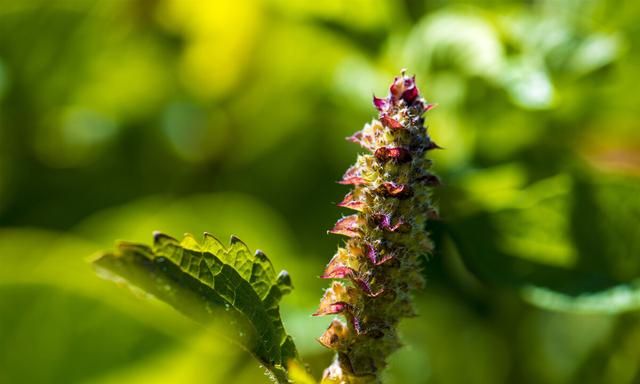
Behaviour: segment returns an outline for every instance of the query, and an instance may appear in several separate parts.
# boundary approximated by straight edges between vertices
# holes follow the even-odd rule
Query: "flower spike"
[[[355,165],[348,169],[339,183],[353,188],[337,206],[355,210],[355,214],[341,218],[329,232],[347,236],[347,240],[331,260],[321,277],[327,279],[335,279],[331,287],[325,291],[318,310],[314,315],[337,315],[330,326],[318,340],[324,346],[337,352],[335,360],[325,371],[322,383],[379,383],[381,373],[387,363],[387,357],[401,346],[396,328],[401,318],[415,316],[410,292],[423,286],[424,280],[420,271],[420,256],[430,253],[432,246],[424,227],[426,220],[438,219],[437,210],[431,203],[430,190],[440,184],[439,178],[430,172],[431,161],[425,158],[429,151],[441,148],[431,140],[424,125],[424,114],[435,106],[421,97],[414,76],[408,77],[403,69],[401,76],[394,78],[386,98],[373,97],[373,105],[378,112],[378,118],[347,139],[360,145],[369,152],[360,155]]]

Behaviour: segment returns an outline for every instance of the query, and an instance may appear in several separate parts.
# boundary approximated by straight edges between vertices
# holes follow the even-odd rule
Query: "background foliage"
[[[439,192],[442,220],[429,226],[438,249],[426,265],[427,289],[416,296],[421,316],[402,323],[407,346],[395,356],[388,373],[388,383],[632,383],[640,380],[640,184],[639,3],[635,1],[574,0],[458,2],[450,1],[343,1],[265,0],[222,2],[191,0],[86,1],[0,0],[0,375],[1,383],[267,382],[265,375],[250,357],[151,298],[139,298],[96,278],[86,260],[98,249],[112,248],[114,238],[145,242],[154,229],[171,234],[211,232],[223,240],[232,233],[268,254],[277,269],[287,268],[296,288],[282,303],[284,324],[316,376],[332,357],[312,338],[323,332],[328,321],[311,317],[326,283],[316,278],[335,250],[338,239],[324,235],[341,213],[334,205],[347,190],[336,183],[359,150],[342,139],[374,116],[370,94],[385,94],[388,83],[402,66],[417,74],[422,93],[441,106],[429,114],[432,137],[446,149],[435,154],[435,167],[446,185]]]

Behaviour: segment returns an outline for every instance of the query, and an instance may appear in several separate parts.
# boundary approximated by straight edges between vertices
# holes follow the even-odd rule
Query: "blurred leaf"
[[[122,277],[134,285],[167,302],[182,312],[203,323],[207,323],[233,308],[230,326],[235,329],[224,334],[242,345],[258,359],[273,375],[278,382],[286,382],[286,365],[289,360],[296,358],[297,353],[291,337],[287,335],[281,322],[278,305],[282,295],[288,293],[292,287],[288,274],[284,270],[276,277],[273,267],[265,255],[259,250],[252,256],[246,245],[233,236],[227,249],[211,235],[205,234],[204,243],[200,244],[188,234],[182,242],[156,232],[153,248],[133,243],[119,243],[114,253],[104,254],[94,262],[100,271],[107,271],[106,276],[117,281]]]
[[[577,257],[575,248],[570,237],[569,201],[571,186],[571,181],[569,177],[561,174],[538,182],[521,191],[516,192],[512,201],[501,211],[494,214],[496,224],[502,235],[499,244],[502,250],[519,258],[531,260],[541,264],[570,268],[576,265]]]
[[[111,285],[105,284],[95,277],[85,255],[94,252],[98,245],[75,236],[50,231],[21,228],[7,228],[0,230],[0,261],[3,265],[0,269],[0,285],[16,284],[45,286],[66,291],[76,292],[87,298],[105,303],[127,314],[153,328],[170,336],[184,335],[184,328],[193,323],[178,315],[166,305],[152,300],[143,309],[139,304],[139,300],[125,295],[117,294]]]
[[[264,383],[269,381],[264,374],[264,369],[257,364],[254,358],[249,355],[237,345],[220,339],[217,333],[221,332],[221,326],[200,333],[190,338],[182,337],[179,347],[148,356],[142,360],[87,381],[92,384],[118,384],[125,383],[130,384],[169,383],[173,384],[212,383],[238,384],[251,383]]]
[[[8,84],[9,80],[4,65],[0,59],[0,99],[1,101],[3,95],[4,95],[6,89],[8,88]]]
[[[490,79],[496,79],[505,65],[504,49],[497,33],[489,19],[475,13],[447,10],[434,13],[422,19],[413,29],[407,40],[404,49],[404,58],[409,65],[419,71],[430,72],[445,68],[449,70],[453,67],[463,74],[470,76],[478,76]]]
[[[84,257],[97,248],[95,244],[74,236],[48,231],[23,228],[3,228],[0,232],[0,343],[0,383],[22,382],[37,383],[76,382],[136,363],[144,356],[151,356],[176,345],[177,330],[186,337],[192,332],[184,326],[191,323],[180,316],[174,315],[167,306],[151,305],[142,308],[139,301],[125,295],[112,295],[116,289],[96,279]]]
[[[525,286],[522,292],[525,299],[543,308],[552,310],[586,314],[593,313],[617,313],[635,310],[640,307],[640,279],[636,279],[628,284],[621,284],[599,292],[573,296],[554,291],[546,288],[534,286]]]
[[[524,56],[508,63],[501,75],[500,80],[515,104],[527,109],[543,109],[550,108],[553,104],[555,92],[553,85],[549,76],[539,58]]]
[[[241,379],[233,381],[223,379],[230,377],[244,377],[245,373],[254,373],[252,382],[261,382],[264,370],[255,368],[255,361],[236,345],[219,340],[212,342],[211,332],[206,332],[165,304],[153,299],[141,304],[140,297],[123,294],[120,288],[97,279],[86,259],[87,254],[94,251],[98,245],[73,236],[48,231],[18,228],[0,230],[0,343],[0,383],[8,383],[103,382],[147,383],[151,382],[192,383],[197,376],[204,382],[222,382],[239,383],[248,382]],[[196,350],[183,347],[192,338],[202,339],[199,345],[207,344]],[[111,376],[120,377],[119,381],[107,381]],[[141,375],[150,380],[132,380]],[[163,366],[163,375],[158,374],[158,366]],[[240,369],[238,363],[249,359]],[[232,375],[227,371],[232,367],[236,367]],[[214,366],[210,365],[211,360],[218,363]]]
[[[462,205],[458,209],[468,212],[480,208],[490,211],[495,211],[514,206],[522,199],[523,194],[520,188],[525,184],[526,178],[525,168],[521,164],[515,163],[511,163],[467,173],[459,183],[460,187],[464,189],[468,198],[454,203]]]
[[[61,287],[42,284],[0,284],[0,376],[0,383],[78,383],[129,365],[136,364],[145,356],[151,356],[176,346],[176,340],[104,302]]]
[[[611,335],[615,322],[615,317],[605,313],[599,314],[592,314],[559,312],[526,307],[525,315],[513,334],[515,339],[519,339],[522,346],[516,359],[535,379],[529,382],[534,383],[557,384],[582,383],[584,381],[572,379],[572,377],[591,352],[600,347]],[[586,381],[592,383],[626,383],[617,381]]]
[[[622,47],[622,37],[617,34],[598,34],[597,33],[589,36],[581,42],[573,55],[570,59],[569,64],[570,68],[575,72],[581,74],[585,74],[596,70],[616,60],[621,53]]]
[[[525,299],[544,308],[580,312],[618,312],[637,309],[640,304],[640,264],[635,256],[640,252],[637,221],[640,216],[640,206],[636,197],[640,191],[638,181],[600,177],[598,181],[579,177],[569,178],[565,175],[558,175],[538,182],[524,189],[502,191],[500,179],[491,189],[475,187],[474,192],[467,190],[472,199],[475,194],[484,196],[483,202],[495,197],[501,203],[497,205],[487,205],[484,210],[451,221],[448,227],[462,258],[469,269],[487,283],[514,287],[522,292]],[[466,211],[472,213],[478,202],[466,205],[461,199]],[[481,173],[488,177],[494,173],[487,171]],[[467,187],[475,185],[468,181]]]
[[[289,372],[289,376],[291,380],[294,384],[317,384],[317,382],[298,361],[292,361],[288,367]]]
[[[400,325],[401,336],[405,346],[391,356],[389,368],[385,374],[385,383],[394,384],[399,383],[425,384],[432,383],[463,384],[469,383],[484,384],[506,383],[507,369],[510,358],[505,341],[499,338],[497,333],[485,319],[478,315],[468,303],[458,301],[448,293],[431,284],[416,303],[420,316],[402,321]],[[459,369],[460,362],[464,362],[464,369]]]

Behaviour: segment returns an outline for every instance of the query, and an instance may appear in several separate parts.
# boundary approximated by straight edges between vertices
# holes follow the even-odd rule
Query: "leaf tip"
[[[262,250],[258,249],[257,248],[254,255],[256,259],[264,261],[268,261],[268,257],[267,256]]]
[[[283,294],[286,294],[290,292],[293,288],[293,286],[291,278],[289,274],[286,270],[281,270],[277,277],[277,284]]]
[[[179,241],[170,236],[159,231],[153,231],[153,236],[154,244],[159,244],[166,241],[174,242],[178,242]]]
[[[245,246],[243,247],[247,247],[245,243],[241,240],[240,239],[240,238],[235,235],[231,235],[230,240],[230,245],[232,245],[239,244]]]

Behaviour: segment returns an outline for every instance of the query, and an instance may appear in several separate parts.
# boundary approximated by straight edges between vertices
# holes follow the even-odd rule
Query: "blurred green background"
[[[434,153],[435,168],[445,184],[437,193],[442,220],[428,224],[437,248],[424,267],[428,287],[415,295],[421,316],[401,324],[406,347],[394,356],[387,374],[387,383],[639,383],[640,379],[640,7],[639,1],[569,0],[457,2],[453,1],[283,0],[227,1],[181,0],[0,0],[0,383],[267,383],[262,370],[248,356],[149,297],[141,297],[96,277],[88,262],[95,251],[111,248],[116,238],[149,242],[154,229],[175,235],[208,231],[224,239],[232,233],[269,255],[277,268],[290,270],[296,290],[283,303],[284,322],[316,377],[332,358],[316,341],[330,320],[310,317],[327,283],[317,278],[341,240],[325,233],[344,212],[333,206],[347,191],[336,182],[360,150],[343,139],[374,117],[371,94],[385,95],[389,83],[403,66],[416,75],[424,96],[440,106],[429,114],[430,134],[445,150]]]

